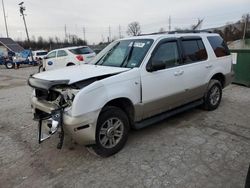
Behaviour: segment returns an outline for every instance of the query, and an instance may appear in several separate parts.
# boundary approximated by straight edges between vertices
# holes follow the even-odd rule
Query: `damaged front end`
[[[38,121],[38,140],[39,144],[50,137],[57,132],[59,133],[59,142],[57,146],[58,149],[61,149],[63,144],[64,138],[63,116],[64,112],[71,107],[73,101],[76,94],[78,93],[79,89],[73,87],[68,85],[69,81],[67,80],[50,81],[38,79],[31,76],[28,80],[28,84],[34,89],[33,95],[31,101],[31,103],[34,115],[34,120]]]

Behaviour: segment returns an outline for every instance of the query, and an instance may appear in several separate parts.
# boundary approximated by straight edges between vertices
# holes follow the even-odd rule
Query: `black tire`
[[[209,83],[206,94],[205,93],[204,100],[203,109],[210,111],[217,109],[220,104],[222,96],[222,86],[220,81],[212,79]]]
[[[102,157],[108,157],[120,151],[124,146],[126,142],[128,137],[129,127],[129,121],[127,116],[124,111],[123,111],[119,108],[111,106],[112,107],[105,107],[105,108],[101,113],[98,119],[96,130],[96,144],[92,146],[91,146],[94,152],[98,155]],[[105,128],[105,125],[108,125],[108,121],[111,121],[113,126],[109,128]],[[120,125],[119,130],[114,128],[116,123]],[[114,142],[116,142],[114,146],[112,146],[112,142],[116,141]],[[119,134],[115,131],[118,131],[122,133],[119,133]],[[112,137],[115,140],[113,141],[112,141]],[[118,137],[116,137],[116,134],[118,134]],[[106,129],[108,131],[103,131]],[[102,132],[101,134],[101,130],[102,128]],[[106,140],[106,142],[104,141],[102,140]],[[113,127],[114,129],[110,128]],[[102,143],[105,142],[106,144]],[[110,135],[107,134],[110,133]],[[108,137],[110,136],[111,138]]]
[[[14,66],[14,64],[12,62],[8,61],[5,63],[6,68],[8,69],[12,69]]]

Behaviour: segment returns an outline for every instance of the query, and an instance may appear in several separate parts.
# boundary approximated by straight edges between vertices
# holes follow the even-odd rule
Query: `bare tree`
[[[163,33],[167,31],[162,27],[159,29],[159,33]]]
[[[200,29],[204,20],[205,19],[199,19],[198,17],[198,21],[197,24],[191,26],[191,30],[195,30]]]
[[[135,22],[137,21],[133,22],[132,22],[128,25],[127,34],[131,36],[137,36],[141,34],[141,28],[139,22]]]

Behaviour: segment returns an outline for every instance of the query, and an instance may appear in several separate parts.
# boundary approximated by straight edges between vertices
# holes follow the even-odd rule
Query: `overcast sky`
[[[122,36],[126,36],[127,24],[133,21],[138,21],[141,25],[143,33],[157,32],[161,27],[168,31],[168,24],[169,16],[171,16],[172,30],[176,28],[184,28],[196,23],[198,18],[204,18],[202,29],[221,26],[228,22],[234,22],[240,19],[243,13],[250,13],[250,0],[177,0],[173,1],[167,0],[90,0],[86,1],[82,0],[24,0],[24,5],[27,9],[25,12],[27,15],[26,19],[30,35],[35,37],[42,36],[45,38],[57,36],[62,39],[65,37],[64,26],[67,25],[67,32],[71,34],[76,34],[83,39],[83,27],[85,27],[87,41],[91,44],[106,40],[109,34],[109,25],[111,29],[112,38],[119,36],[119,24],[121,27]],[[25,39],[25,32],[23,22],[20,16],[18,3],[22,1],[12,0],[4,0],[10,37]],[[6,36],[2,6],[0,12],[0,36],[4,37]]]

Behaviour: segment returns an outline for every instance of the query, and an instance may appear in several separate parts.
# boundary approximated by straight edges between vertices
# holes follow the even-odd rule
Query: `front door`
[[[165,68],[157,71],[149,72],[145,70],[141,74],[142,92],[143,114],[144,119],[168,110],[173,108],[182,104],[185,93],[184,86],[183,82],[184,82],[183,76],[185,73],[181,65],[180,50],[179,42],[175,39],[165,39],[160,41],[153,52],[148,64],[152,63],[153,61],[158,62],[165,62]]]

